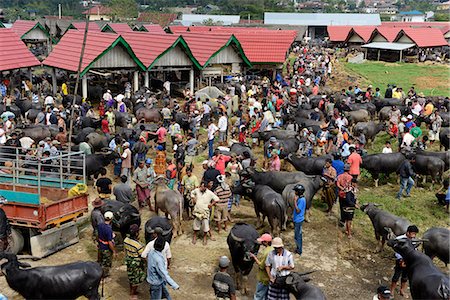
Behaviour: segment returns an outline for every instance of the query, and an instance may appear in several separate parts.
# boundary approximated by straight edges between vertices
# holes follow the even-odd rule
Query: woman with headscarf
[[[125,257],[125,263],[127,267],[127,273],[130,286],[130,299],[137,299],[137,289],[139,285],[143,282],[146,277],[146,269],[145,260],[140,257],[145,247],[138,241],[139,231],[139,226],[136,224],[132,224],[130,227],[130,234],[126,237],[124,241]]]

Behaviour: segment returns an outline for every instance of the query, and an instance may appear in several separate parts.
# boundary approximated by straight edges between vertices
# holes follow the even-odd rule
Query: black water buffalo
[[[26,299],[74,299],[83,296],[91,300],[96,300],[101,299],[98,290],[103,272],[101,266],[96,262],[78,262],[62,265],[30,268],[29,264],[18,261],[17,256],[11,253],[0,253],[0,260],[4,259],[8,260],[0,266],[5,276],[9,286]]]
[[[305,299],[312,300],[325,300],[326,298],[322,290],[317,287],[307,283],[311,279],[308,277],[302,277],[310,272],[303,274],[295,272],[291,272],[289,275],[276,277],[275,284],[282,286],[292,294],[294,295],[297,300],[301,300]]]
[[[82,104],[82,97],[79,95],[78,94],[75,98],[74,95],[70,94],[63,97],[62,103],[64,107],[69,107],[73,104],[80,105]],[[74,97],[75,99],[75,104],[74,101]]]
[[[311,128],[314,133],[317,134],[317,133],[320,129],[320,126],[324,123],[321,121],[317,121],[310,119],[306,118],[294,117],[294,121],[302,128]]]
[[[179,124],[181,129],[185,135],[189,132],[190,124],[188,115],[185,113],[181,113],[179,112],[175,114],[175,122]]]
[[[370,120],[370,115],[368,111],[364,109],[360,109],[358,110],[346,112],[344,114],[347,119],[349,123],[350,126],[359,122],[366,122]]]
[[[100,128],[101,126],[101,119],[96,119],[89,117],[81,117],[78,124],[80,127],[81,128],[85,128],[89,127],[94,128]]]
[[[109,152],[90,154],[92,155],[86,155],[85,162],[85,172],[87,177],[94,175],[95,179],[97,177],[99,173],[101,168],[107,166],[116,159],[120,157],[119,156],[116,152],[108,151]],[[77,161],[75,162],[76,166],[81,167],[80,162]]]
[[[260,246],[257,241],[259,234],[252,225],[244,223],[237,223],[232,228],[227,238],[227,242],[229,249],[233,266],[235,272],[237,289],[242,289],[244,293],[248,292],[247,282],[249,274],[253,266],[254,260],[250,255],[250,253],[257,254]]]
[[[253,159],[255,158],[251,149],[251,148],[243,144],[239,143],[233,143],[229,149],[230,149],[229,151],[225,151],[221,150],[220,153],[226,155],[230,156],[233,152],[234,153],[238,156],[243,156],[244,151],[249,153],[251,158]]]
[[[95,132],[95,129],[91,127],[87,127],[78,131],[78,133],[72,137],[72,141],[76,144],[78,144],[85,141],[87,136],[90,134]]]
[[[358,135],[362,133],[365,135],[367,142],[372,141],[373,141],[376,135],[380,132],[384,130],[385,130],[385,125],[383,122],[377,123],[373,121],[368,121],[370,122],[360,122],[356,123],[353,129],[353,133],[354,135]]]
[[[450,148],[450,127],[441,128],[441,129],[439,133],[439,140],[441,144],[441,147],[444,147],[445,151],[448,151]]]
[[[125,128],[129,125],[127,124],[131,124],[131,117],[128,113],[124,113],[116,111],[114,111],[115,117],[115,126]]]
[[[266,131],[257,131],[251,134],[252,138],[257,138],[265,142],[269,140],[272,136],[278,139],[282,139],[293,138],[297,136],[297,132],[296,131],[288,130],[276,129],[272,129],[274,130]]]
[[[249,196],[253,202],[257,220],[257,226],[258,228],[263,226],[265,218],[267,217],[271,230],[274,235],[278,235],[285,227],[285,223],[287,218],[286,213],[286,204],[281,195],[268,186],[266,185],[256,185],[250,181],[246,181],[234,188],[233,193],[245,196]]]
[[[37,143],[42,140],[44,140],[48,137],[50,137],[55,136],[52,134],[53,130],[50,126],[48,126],[39,124],[37,125],[28,125],[25,127],[21,127],[17,126],[17,131],[23,135],[23,136],[27,136],[34,140]]]
[[[297,109],[295,113],[296,118],[297,117],[309,119],[311,118],[311,114],[314,113],[319,115],[320,120],[322,120],[324,119],[324,115],[322,111],[317,112],[313,109]]]
[[[369,203],[367,204],[361,205],[361,210],[367,214],[371,220],[373,225],[376,239],[378,243],[377,248],[377,252],[382,251],[385,242],[388,238],[390,231],[397,236],[401,235],[406,233],[407,229],[410,224],[407,220],[394,215],[386,211],[380,209],[376,207],[377,205],[373,203]],[[381,239],[381,245],[380,242],[380,237]]]
[[[32,104],[33,104],[31,100],[27,98],[23,98],[21,99],[16,99],[16,104],[19,108],[21,112],[22,115],[25,116],[25,113],[32,108]]]
[[[348,105],[351,111],[364,110],[368,111],[369,113],[372,117],[375,116],[375,115],[377,111],[375,104],[369,102],[367,103],[356,103],[350,104]]]
[[[415,155],[415,160],[413,164],[414,169],[417,174],[428,176],[427,175],[431,176],[432,182],[433,183],[436,181],[441,181],[443,174],[445,170],[445,162],[438,157],[419,155]]]
[[[96,132],[92,132],[86,136],[86,138],[88,142],[91,146],[94,151],[94,152],[99,151],[100,151],[103,149],[108,147],[108,140],[106,136],[102,134],[100,134]]]
[[[129,229],[132,224],[136,224],[140,227],[141,221],[140,215],[138,209],[130,204],[128,204],[118,201],[108,200],[104,200],[104,205],[100,208],[103,213],[109,211],[113,212],[114,216],[113,220],[112,225],[113,230],[121,233],[123,240],[129,233]]]
[[[305,214],[305,220],[309,223],[309,210],[312,205],[312,200],[314,196],[321,187],[323,183],[320,176],[315,176],[311,178],[306,177],[301,179],[297,182],[293,184],[287,184],[282,193],[282,196],[287,205],[287,210],[288,218],[292,218],[292,214],[294,209],[294,201],[296,200],[296,196],[293,188],[298,184],[302,184],[305,188],[305,194],[304,194],[306,201],[306,206],[307,214]]]
[[[293,165],[296,170],[303,172],[308,175],[321,175],[323,171],[323,168],[327,159],[332,159],[332,155],[326,155],[318,157],[299,157],[291,153],[284,159]]]
[[[373,103],[376,107],[377,111],[380,111],[383,107],[388,106],[398,106],[396,107],[403,105],[403,101],[401,99],[391,98],[385,98],[383,99],[375,99],[373,102]]]
[[[37,116],[41,110],[42,109],[29,109],[25,114],[25,119],[27,119],[32,124],[34,124],[36,120]]]
[[[388,175],[397,171],[401,164],[406,158],[402,153],[396,152],[398,153],[383,153],[367,155],[362,158],[362,168],[366,169],[372,176],[375,181],[375,186],[378,187],[379,174],[384,174]]]
[[[293,138],[281,139],[276,140],[279,144],[281,150],[282,149],[279,155],[281,159],[285,158],[288,154],[297,152],[300,143],[300,139],[296,137]],[[266,142],[264,145],[264,155],[267,156],[268,147],[270,144],[270,142]]]
[[[450,247],[450,230],[446,228],[441,228],[433,227],[426,231],[423,236],[424,241],[423,244],[424,253],[432,259],[436,256],[447,265],[449,263]]]
[[[307,175],[302,172],[276,172],[278,171],[260,172],[256,171],[253,167],[240,172],[241,179],[246,179],[250,178],[255,184],[260,185],[265,185],[269,186],[278,193],[282,193],[287,184],[292,184],[298,182],[306,177],[308,179]]]
[[[449,169],[450,161],[450,153],[449,151],[441,152],[432,152],[419,150],[415,153],[419,155],[434,157],[437,157],[444,161],[445,165],[445,171]]]
[[[404,238],[406,239],[394,239],[388,241],[388,245],[392,247],[395,251],[401,255],[406,263],[411,295],[413,299],[428,299],[426,300],[450,299],[450,282],[449,277],[436,267],[428,256],[420,252],[415,250],[411,240]]]
[[[165,217],[159,216],[152,216],[145,224],[145,239],[146,243],[150,242],[152,239],[152,234],[153,230],[157,227],[160,227],[163,231],[162,236],[165,240],[167,242],[170,244],[172,239],[172,230],[173,228],[170,221]]]

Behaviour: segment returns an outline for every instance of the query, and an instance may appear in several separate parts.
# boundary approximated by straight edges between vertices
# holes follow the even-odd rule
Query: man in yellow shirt
[[[423,114],[426,116],[430,116],[432,113],[434,109],[434,106],[432,102],[430,101],[432,100],[427,100],[426,105],[425,105]]]
[[[64,96],[68,95],[68,87],[66,83],[67,82],[63,82],[61,87],[61,91],[63,95]]]
[[[255,261],[258,265],[257,284],[254,296],[254,300],[265,300],[267,297],[269,286],[269,277],[267,273],[265,268],[265,264],[267,257],[270,252],[274,250],[271,244],[272,240],[272,236],[266,233],[256,240],[264,246],[264,249],[259,253],[258,257],[251,253],[250,255]]]
[[[401,99],[403,98],[403,94],[402,89],[403,88],[399,87],[397,88],[393,91],[392,98]]]

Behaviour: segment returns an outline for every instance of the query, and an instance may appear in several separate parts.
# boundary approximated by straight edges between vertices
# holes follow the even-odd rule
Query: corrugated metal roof
[[[366,42],[369,40],[372,34],[376,27],[374,26],[355,26],[351,29],[357,34]]]
[[[169,28],[170,32],[175,33],[173,34],[178,33],[187,32],[189,27],[189,26],[176,25],[173,25],[169,26]]]
[[[263,31],[244,31],[236,32],[235,35],[241,44],[246,55],[252,64],[257,63],[284,63],[289,50],[297,35],[297,31],[275,31],[265,30]]]
[[[382,27],[377,27],[373,32],[371,38],[368,40],[370,41],[374,38],[377,33],[378,33],[385,38],[389,42],[393,42],[396,37],[401,29],[402,28],[392,27],[394,28],[389,27],[385,27],[381,26]]]
[[[21,40],[17,33],[15,33],[12,29],[0,28],[0,57],[2,58],[0,61],[0,71],[3,71],[21,68],[31,67],[40,65],[40,63],[34,55],[30,52],[25,44]]]
[[[424,15],[424,13],[416,10],[412,10],[414,11],[407,11],[399,12],[399,15]]]
[[[50,66],[70,71],[77,72],[82,46],[84,31],[69,30],[55,47],[48,57],[44,60],[43,65]],[[109,50],[113,48],[116,44],[121,43],[127,50],[130,55],[141,69],[145,69],[145,67],[142,63],[136,56],[124,39],[118,35],[113,33],[106,33],[88,32],[83,60],[81,70],[81,74],[84,75],[89,69],[90,65],[102,56]]]
[[[156,24],[144,24],[143,26],[148,32],[153,33],[162,34],[166,34],[166,33],[160,25]]]
[[[328,34],[330,42],[344,42],[346,39],[349,33],[352,28],[351,26],[328,26],[327,29]]]
[[[112,12],[111,8],[106,6],[100,5],[96,5],[87,10],[83,11],[82,14],[86,14],[90,13],[92,15],[110,15]]]
[[[50,38],[50,34],[49,33],[40,23],[36,21],[18,20],[17,21],[13,23],[12,30],[16,32],[22,39],[24,35],[25,35],[30,31],[36,28],[38,28],[44,32],[46,36]]]
[[[218,53],[229,45],[234,43],[234,44],[238,50],[239,54],[243,60],[247,65],[251,65],[242,48],[242,46],[234,35],[227,33],[208,33],[210,32],[196,33],[186,32],[181,35],[187,43],[194,56],[200,64],[201,66],[206,67],[210,59],[214,57]]]
[[[417,46],[422,48],[446,46],[449,43],[445,39],[442,33],[439,29],[435,28],[403,28],[398,34],[394,41],[395,42],[399,40],[401,36],[405,35],[411,39]]]
[[[375,43],[371,43],[364,45],[363,45],[360,47],[367,48],[377,49],[388,50],[398,50],[396,51],[405,50],[411,48],[415,46],[414,44],[399,43],[379,42],[373,42]]]
[[[181,23],[186,26],[188,26],[192,24],[193,23],[202,23],[207,20],[211,19],[214,22],[220,22],[224,25],[238,24],[240,21],[240,16],[238,15],[217,15],[197,14],[183,14],[182,16]]]
[[[107,24],[114,32],[119,34],[127,32],[131,32],[133,31],[127,23],[109,23]],[[103,32],[103,29],[102,30]]]
[[[376,26],[381,24],[381,20],[379,14],[365,14],[329,13],[331,14],[323,13],[282,13],[266,12],[264,15],[264,24],[285,24],[292,25],[317,26],[350,25],[348,26],[359,25],[374,25]]]
[[[96,22],[89,22],[88,25],[89,26],[88,29],[90,32],[99,32],[102,30]],[[72,24],[76,29],[80,31],[84,31],[86,26],[86,22],[82,21],[78,22],[73,22]]]
[[[144,64],[146,68],[150,68],[158,58],[168,50],[178,45],[180,45],[186,53],[191,59],[194,65],[201,69],[201,66],[192,54],[187,44],[183,38],[178,35],[166,34],[167,33],[159,34],[155,34],[147,32],[133,32],[131,33],[126,33],[122,34],[123,38],[127,41],[140,61]]]

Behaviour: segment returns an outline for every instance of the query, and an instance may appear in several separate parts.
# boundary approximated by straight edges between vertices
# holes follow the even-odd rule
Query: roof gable
[[[419,47],[425,48],[430,47],[436,47],[445,46],[449,44],[445,39],[440,29],[434,28],[403,28],[398,34],[394,41],[394,42],[401,41],[404,36],[408,38],[412,41]]]
[[[127,32],[131,32],[133,31],[127,23],[108,23],[104,25],[101,30],[103,32],[113,32],[119,34]]]
[[[332,42],[344,42],[346,39],[349,33],[352,28],[351,26],[327,26],[327,28],[329,39]]]
[[[1,28],[0,31],[0,55],[2,58],[0,61],[0,71],[37,66],[41,64],[34,55],[28,50],[27,46],[23,43],[18,35],[11,29]]]
[[[17,20],[11,27],[20,37],[22,39],[30,32],[36,29],[42,31],[45,36],[49,39],[53,41],[48,31],[39,22],[35,21]]]

